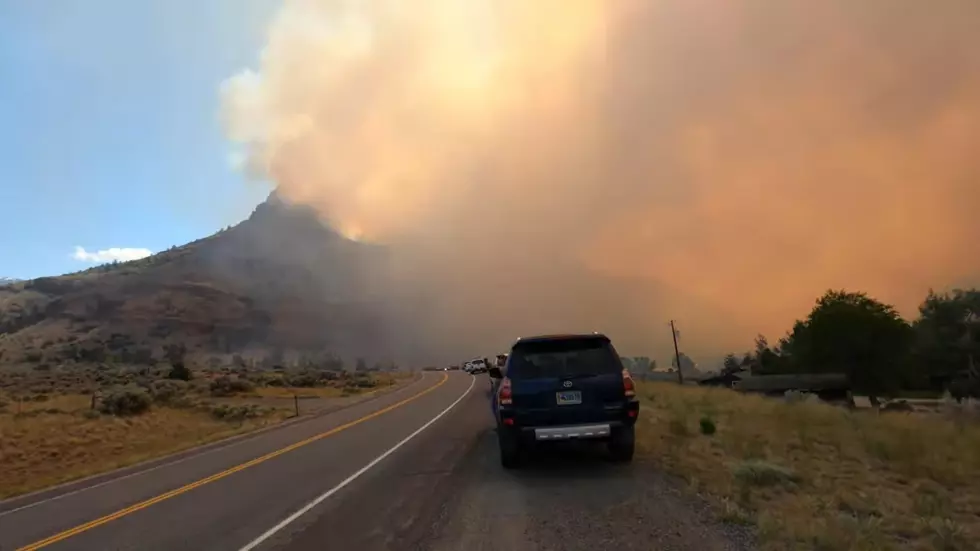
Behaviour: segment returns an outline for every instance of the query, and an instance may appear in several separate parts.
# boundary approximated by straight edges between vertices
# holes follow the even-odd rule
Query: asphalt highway
[[[683,496],[675,484],[645,466],[611,464],[587,449],[547,453],[519,471],[504,471],[499,464],[489,406],[487,376],[437,372],[392,393],[338,411],[144,465],[0,503],[0,550],[273,550],[392,550],[669,549],[705,551],[750,548],[743,539],[716,525],[702,507]]]

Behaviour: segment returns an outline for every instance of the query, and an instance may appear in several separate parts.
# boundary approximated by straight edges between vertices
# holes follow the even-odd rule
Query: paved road
[[[56,489],[50,492],[0,503],[0,551],[16,549],[85,550],[352,550],[457,550],[604,549],[615,543],[617,549],[687,549],[699,551],[748,548],[736,536],[713,523],[699,504],[682,495],[674,484],[643,464],[613,465],[583,449],[566,456],[545,456],[519,472],[505,472],[499,467],[488,405],[486,376],[430,373],[421,381],[380,398],[151,467]]]

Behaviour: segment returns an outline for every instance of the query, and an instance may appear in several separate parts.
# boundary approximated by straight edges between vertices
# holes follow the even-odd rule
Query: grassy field
[[[638,455],[683,478],[695,490],[711,499],[725,521],[755,525],[764,549],[870,550],[980,550],[980,420],[975,413],[950,410],[940,414],[877,413],[873,411],[853,411],[807,400],[793,402],[737,393],[729,390],[685,387],[667,383],[642,383],[638,392],[644,403],[638,435]]]
[[[90,414],[89,396],[59,396],[45,403],[24,403],[22,413],[0,413],[0,499],[135,463],[278,422],[290,415],[288,410],[275,410],[257,417],[235,421],[223,420],[201,410],[158,407],[138,416],[122,417]]]
[[[358,379],[359,385],[330,385],[305,388],[254,386],[238,391],[213,394],[209,379],[201,376],[190,382],[162,380],[152,380],[146,388],[133,385],[125,387],[149,400],[147,408],[137,413],[108,414],[99,399],[108,399],[111,389],[98,393],[95,409],[91,394],[82,394],[60,383],[56,393],[14,395],[10,386],[0,393],[0,498],[10,497],[67,481],[111,470],[280,422],[294,414],[292,397],[317,398],[317,402],[379,391],[407,380],[407,374],[376,374]],[[304,406],[300,408],[308,413],[317,409]],[[31,388],[22,384],[17,388]]]

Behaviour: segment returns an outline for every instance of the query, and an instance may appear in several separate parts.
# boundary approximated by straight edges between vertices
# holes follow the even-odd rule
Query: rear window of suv
[[[507,376],[514,380],[545,378],[568,378],[617,373],[623,369],[617,353],[607,339],[583,337],[517,343],[512,350],[507,366]]]

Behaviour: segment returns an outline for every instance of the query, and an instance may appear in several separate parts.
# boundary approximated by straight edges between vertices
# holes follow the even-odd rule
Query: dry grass
[[[291,399],[295,396],[302,398],[335,398],[373,393],[378,392],[399,384],[414,376],[412,372],[396,372],[394,373],[371,373],[370,378],[373,386],[358,386],[350,385],[344,386],[345,380],[337,380],[326,386],[306,387],[274,386],[260,386],[249,392],[250,396],[265,398],[283,399],[287,398]]]
[[[951,419],[940,415],[858,412],[810,401],[793,403],[719,389],[685,387],[664,383],[643,383],[638,390],[643,402],[637,452],[685,479],[695,490],[713,497],[724,520],[756,525],[764,549],[871,550],[977,550],[980,539],[980,424],[977,420]],[[707,417],[716,428],[715,434],[705,435],[698,427]]]
[[[170,402],[154,404],[149,412],[137,416],[119,417],[98,414],[92,410],[92,396],[76,393],[41,395],[28,394],[17,399],[0,394],[0,499],[67,481],[129,465],[279,422],[294,414],[292,397],[318,398],[316,407],[307,404],[300,406],[304,413],[314,412],[339,398],[381,391],[410,380],[412,373],[374,374],[370,376],[375,384],[374,388],[329,386],[306,388],[276,387],[258,387],[248,392],[220,398],[211,397],[208,393],[209,379],[197,378],[185,387],[185,391]],[[179,404],[183,407],[165,407]]]
[[[295,395],[304,398],[308,397],[327,398],[341,397],[345,395],[345,388],[336,386],[327,386],[323,387],[312,387],[308,388],[292,387],[260,387],[255,389],[249,394],[263,398],[287,398],[292,399]]]
[[[94,415],[90,410],[90,396],[56,396],[43,403],[24,402],[20,414],[10,411],[0,414],[0,499],[135,463],[278,422],[288,415],[288,411],[274,411],[262,417],[231,422],[217,419],[203,410],[156,407],[144,415],[122,418],[104,415]]]

